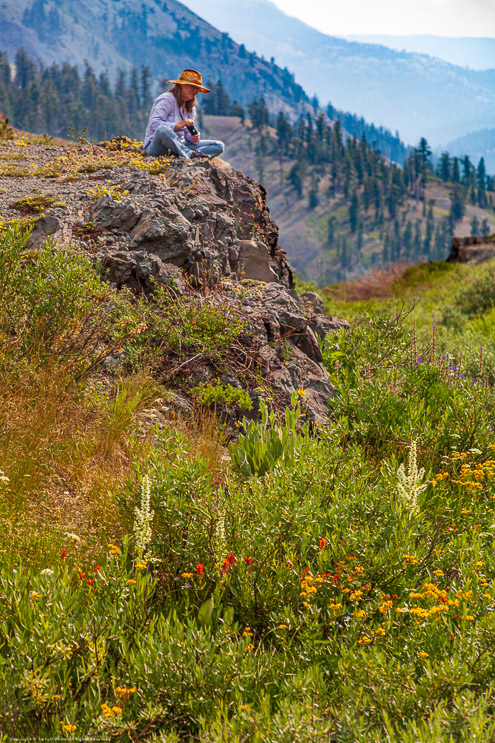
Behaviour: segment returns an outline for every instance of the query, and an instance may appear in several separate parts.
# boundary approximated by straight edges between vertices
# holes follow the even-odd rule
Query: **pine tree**
[[[139,89],[141,107],[145,108],[149,108],[152,102],[151,87],[152,75],[151,71],[147,65],[141,65],[140,70],[140,91]]]
[[[451,160],[448,152],[442,152],[439,165],[439,177],[445,182],[450,181],[452,171]]]
[[[486,236],[490,234],[490,226],[487,218],[485,217],[482,221],[481,225],[480,232],[482,236]]]
[[[360,213],[360,206],[358,194],[355,189],[352,194],[351,201],[349,208],[349,219],[350,229],[352,233],[355,233],[358,229]]]

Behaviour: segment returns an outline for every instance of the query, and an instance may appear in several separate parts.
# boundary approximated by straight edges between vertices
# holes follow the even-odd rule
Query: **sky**
[[[277,6],[289,15],[296,17],[323,32],[333,35],[376,34],[428,34],[463,37],[471,36],[495,37],[495,0],[303,0],[270,0]]]

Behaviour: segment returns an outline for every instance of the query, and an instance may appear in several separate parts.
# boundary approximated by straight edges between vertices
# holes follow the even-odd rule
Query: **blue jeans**
[[[145,149],[148,155],[155,157],[171,153],[187,159],[191,158],[191,152],[196,151],[209,157],[214,157],[219,155],[223,152],[224,148],[223,142],[212,140],[201,140],[196,144],[187,141],[183,142],[173,130],[162,124],[155,131],[152,139]]]

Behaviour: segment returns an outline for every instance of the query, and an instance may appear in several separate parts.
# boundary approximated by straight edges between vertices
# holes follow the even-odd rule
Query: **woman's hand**
[[[174,130],[177,131],[183,128],[188,126],[192,126],[194,124],[193,120],[188,118],[184,118],[181,122],[176,123],[174,126]]]
[[[200,140],[200,134],[198,131],[198,134],[197,134],[192,137],[192,141],[194,144],[198,144]]]

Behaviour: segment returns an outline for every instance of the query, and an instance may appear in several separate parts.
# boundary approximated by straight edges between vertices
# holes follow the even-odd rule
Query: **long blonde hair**
[[[179,108],[185,108],[189,114],[196,105],[196,96],[192,99],[186,102],[184,102],[182,94],[182,84],[175,84],[174,87],[169,90],[174,96],[178,102]]]

